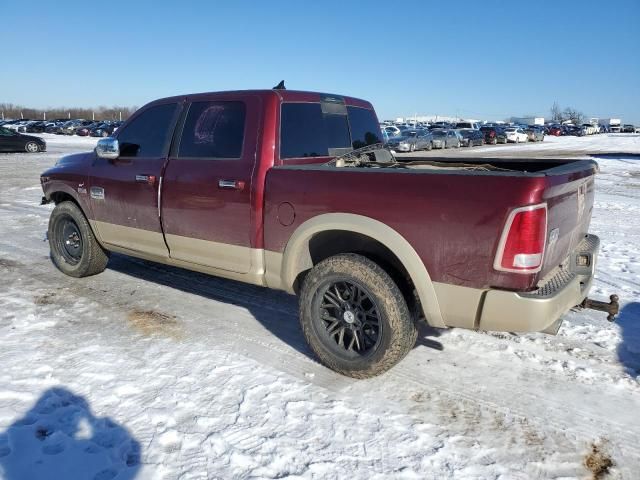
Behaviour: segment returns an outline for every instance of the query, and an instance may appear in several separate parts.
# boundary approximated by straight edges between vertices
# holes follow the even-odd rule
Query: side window
[[[282,159],[291,158],[329,156],[329,149],[347,148],[351,146],[347,116],[343,114],[323,113],[321,103],[283,103],[281,107],[281,124],[280,155]]]
[[[117,136],[120,146],[121,157],[158,157],[162,155],[167,144],[177,104],[176,103],[159,105],[149,108],[132,120]]]
[[[178,157],[202,158],[237,159],[241,157],[244,138],[246,111],[245,103],[238,101],[214,101],[212,102],[195,102],[190,105],[183,129],[178,153]]]

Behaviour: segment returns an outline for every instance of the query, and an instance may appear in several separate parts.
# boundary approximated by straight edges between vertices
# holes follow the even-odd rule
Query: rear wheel
[[[341,254],[326,259],[314,267],[304,280],[299,301],[301,327],[308,344],[323,364],[341,374],[357,378],[367,378],[381,374],[397,364],[415,345],[417,330],[406,302],[397,285],[381,267],[367,258],[356,254]]]
[[[37,153],[40,149],[40,148],[36,142],[30,141],[31,142],[27,142],[25,146],[25,150],[29,153]]]
[[[433,148],[433,143],[431,142],[429,142],[426,148],[427,151],[431,151]]]
[[[81,210],[76,204],[70,201],[66,201],[57,205],[52,212],[49,223],[48,234],[52,259],[57,268],[67,275],[75,277],[83,277],[93,275],[101,272],[105,269],[108,262],[108,255],[97,242],[88,222]]]

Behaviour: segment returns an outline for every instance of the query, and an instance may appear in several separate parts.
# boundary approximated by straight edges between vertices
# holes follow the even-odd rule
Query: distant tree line
[[[11,119],[35,119],[42,120],[46,116],[46,120],[58,118],[76,118],[102,120],[125,120],[139,107],[133,106],[110,106],[112,107],[102,106],[85,108],[79,107],[61,107],[41,109],[32,108],[8,103],[0,103],[0,118]]]
[[[550,110],[551,116],[551,120],[557,123],[561,123],[565,121],[570,121],[575,125],[580,125],[584,123],[585,117],[583,113],[576,109],[571,107],[566,107],[563,111],[557,102],[554,102]]]

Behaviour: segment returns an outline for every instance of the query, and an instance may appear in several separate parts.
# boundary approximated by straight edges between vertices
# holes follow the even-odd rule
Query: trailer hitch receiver
[[[610,295],[610,303],[585,298],[581,305],[582,308],[586,308],[601,311],[608,313],[607,320],[611,322],[615,320],[615,316],[619,313],[619,299],[618,295],[612,294],[614,295]]]

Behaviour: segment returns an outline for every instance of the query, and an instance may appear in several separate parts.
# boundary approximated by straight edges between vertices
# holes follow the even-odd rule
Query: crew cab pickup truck
[[[78,278],[104,271],[111,251],[297,294],[303,335],[322,363],[343,374],[361,378],[380,374],[401,360],[415,344],[418,320],[423,319],[431,326],[517,332],[557,332],[563,314],[586,299],[592,280],[600,240],[587,232],[592,212],[596,163],[589,160],[438,159],[426,157],[398,163],[382,145],[378,120],[370,102],[344,96],[285,90],[258,90],[187,95],[157,100],[141,108],[110,138],[100,139],[94,151],[67,156],[41,175],[44,203],[55,202],[48,229],[52,260],[62,272]]]

